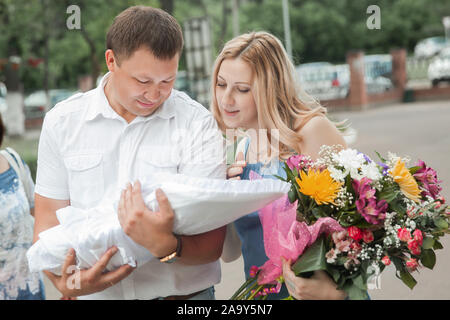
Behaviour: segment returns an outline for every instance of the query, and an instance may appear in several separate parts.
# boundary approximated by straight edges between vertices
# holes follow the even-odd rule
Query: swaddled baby
[[[159,173],[161,174],[150,175],[141,181],[143,198],[146,205],[153,211],[159,211],[155,193],[156,189],[161,188],[166,195],[175,214],[173,233],[187,235],[203,233],[223,226],[243,216],[259,209],[287,193],[291,185],[280,180],[267,179],[257,180],[226,180],[192,177],[180,174]],[[108,249],[114,245],[118,248],[118,253],[108,262],[107,271],[113,270],[124,264],[129,264],[134,267],[142,265],[154,258],[148,250],[136,243],[125,234],[118,220],[117,211],[121,190],[117,190],[113,195],[105,196],[97,207],[86,209],[81,209],[70,206],[57,210],[56,215],[60,224],[44,231],[39,234],[39,240],[26,252],[31,272],[47,270],[59,275],[69,248],[74,248],[76,252],[77,266],[82,269],[92,267]]]

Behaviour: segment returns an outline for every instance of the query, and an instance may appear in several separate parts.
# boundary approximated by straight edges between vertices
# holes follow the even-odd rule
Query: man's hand
[[[118,215],[119,221],[124,231],[132,240],[146,248],[156,257],[163,257],[175,251],[178,242],[172,232],[174,219],[174,213],[168,200],[167,197],[161,189],[156,189],[156,198],[158,202],[160,210],[159,212],[154,212],[147,208],[142,197],[141,186],[140,182],[136,181],[132,187],[129,183],[126,189],[122,192],[118,208]]]
[[[94,266],[89,269],[79,270],[75,269],[76,261],[75,253],[74,249],[70,249],[66,257],[62,270],[61,276],[58,276],[48,271],[43,271],[53,283],[58,290],[62,293],[64,298],[86,295],[102,291],[112,286],[128,276],[136,268],[134,268],[127,264],[122,266],[116,270],[110,272],[104,273],[104,271],[108,263],[117,251],[117,247],[112,247],[106,252]]]

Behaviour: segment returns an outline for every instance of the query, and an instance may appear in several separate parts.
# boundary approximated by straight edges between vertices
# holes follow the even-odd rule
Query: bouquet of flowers
[[[301,155],[295,155],[288,159],[285,166],[286,178],[277,177],[291,184],[291,188],[287,196],[270,204],[260,211],[260,217],[264,231],[264,241],[266,253],[269,259],[263,266],[252,268],[249,280],[236,292],[232,299],[265,299],[269,293],[278,293],[283,283],[281,257],[295,261],[292,268],[297,276],[309,277],[316,270],[325,270],[336,283],[338,289],[345,291],[350,299],[366,299],[368,287],[375,284],[384,268],[392,263],[396,269],[396,274],[411,290],[417,283],[411,273],[423,266],[432,270],[436,262],[435,250],[444,248],[439,240],[449,229],[450,212],[444,198],[439,195],[442,190],[435,171],[420,160],[413,167],[406,167],[411,160],[389,153],[386,160],[377,153],[380,159],[378,163],[354,149],[344,149],[340,146],[323,146],[316,161]]]

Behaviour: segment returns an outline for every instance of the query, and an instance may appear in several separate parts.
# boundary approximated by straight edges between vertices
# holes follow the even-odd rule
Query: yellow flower
[[[299,190],[300,192],[313,198],[318,205],[332,203],[330,204],[335,204],[334,201],[340,189],[342,184],[333,180],[330,175],[330,172],[326,169],[322,171],[317,171],[309,169],[307,173],[302,170],[300,173],[300,179],[296,178],[297,183],[299,186]]]
[[[394,180],[400,187],[400,189],[404,195],[415,202],[419,202],[420,198],[420,191],[418,185],[416,181],[407,168],[406,168],[404,163],[398,158],[395,165],[393,170],[388,172],[392,175]]]

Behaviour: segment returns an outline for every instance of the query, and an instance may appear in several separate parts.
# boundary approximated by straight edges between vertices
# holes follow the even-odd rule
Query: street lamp
[[[283,22],[284,28],[285,42],[286,50],[290,59],[292,60],[292,47],[290,29],[289,11],[288,0],[284,0],[282,1],[283,15]]]

